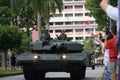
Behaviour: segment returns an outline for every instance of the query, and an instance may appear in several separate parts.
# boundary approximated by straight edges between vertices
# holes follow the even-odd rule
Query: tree
[[[38,19],[38,26],[41,26],[41,21],[42,17],[45,21],[46,19],[46,21],[48,25],[50,12],[51,14],[55,14],[57,8],[61,13],[63,7],[63,3],[62,0],[57,1],[59,0],[23,0],[19,1],[21,0],[15,1],[17,0],[11,0],[11,5],[12,11],[14,15],[18,15],[20,13],[19,10],[20,12],[22,8],[23,11],[23,5],[27,5],[25,7],[25,9],[29,15],[30,12],[28,12],[28,8],[29,9],[35,10],[33,11],[36,16],[38,16],[37,19],[38,17],[37,21]],[[39,30],[38,28],[39,33],[39,35],[41,31],[41,27],[40,28]],[[29,30],[28,28],[27,30]]]
[[[7,53],[8,49],[12,49],[11,50],[16,47],[17,48],[19,48],[21,44],[22,36],[21,37],[22,33],[19,29],[19,28],[15,26],[11,26],[5,25],[4,26],[0,26],[0,50],[3,50],[5,53],[5,65],[4,65],[6,68],[7,70],[7,60],[6,62],[7,58],[6,60],[7,56]]]
[[[54,15],[56,12],[56,10],[59,10],[59,13],[61,13],[63,9],[63,4],[62,0],[57,1],[59,0],[43,0],[44,2],[45,3],[41,5],[45,6],[44,5],[46,6],[42,9],[44,9],[44,15],[43,12],[40,12],[41,16],[45,19],[46,23],[46,28],[49,29],[49,21],[50,17],[54,16]],[[36,3],[33,5],[37,5]],[[40,5],[38,5],[38,6],[39,6]]]
[[[29,37],[24,33],[22,36],[22,40],[21,44],[19,48],[16,48],[16,47],[12,49],[13,53],[15,53],[20,54],[28,51],[29,47],[27,46],[31,46],[29,44],[30,41],[31,43],[31,37]]]
[[[84,48],[83,46],[84,51],[83,52],[88,54],[91,53],[95,53],[96,45],[96,43],[95,43],[93,38],[88,38],[84,40],[83,39]]]
[[[8,7],[0,7],[0,25],[10,25],[10,24],[12,18],[10,10]]]
[[[99,5],[101,1],[102,0],[86,0],[85,8],[89,10],[90,10],[89,15],[94,17],[99,26],[98,28],[101,29],[105,28],[104,27],[109,25],[109,20],[105,12],[103,12],[103,11],[100,7]],[[110,3],[115,6],[116,6],[117,2],[117,0],[110,0]]]
[[[2,50],[11,49],[15,47],[19,47],[21,44],[22,37],[21,34],[22,36],[22,31],[20,31],[18,27],[14,26],[9,26],[5,25],[7,26],[0,26],[0,43],[1,41],[0,46],[1,51]],[[4,44],[4,45],[3,46],[3,44]]]
[[[0,0],[0,7],[1,7],[5,6],[10,7],[10,0]]]
[[[36,16],[35,18],[33,9],[30,4],[30,0],[11,0],[11,7],[13,19],[12,20],[12,24],[15,25],[16,25],[22,28],[26,28],[26,33],[29,38],[30,34],[30,28],[35,26],[33,25],[36,25],[35,22],[36,24],[35,20]]]

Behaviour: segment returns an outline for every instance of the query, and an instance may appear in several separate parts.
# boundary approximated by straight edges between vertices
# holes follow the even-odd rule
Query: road
[[[101,80],[101,79],[103,72],[103,67],[96,67],[96,69],[94,70],[90,69],[92,68],[87,68],[86,73],[86,78],[83,80]],[[46,73],[46,79],[44,80],[72,80],[70,78],[70,74],[65,72],[48,72],[50,73]],[[23,75],[19,75],[17,76],[13,76],[5,77],[1,77],[0,80],[25,80]]]

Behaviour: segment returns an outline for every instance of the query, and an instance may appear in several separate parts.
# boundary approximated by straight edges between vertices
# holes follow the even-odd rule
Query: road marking
[[[103,73],[97,75],[96,79],[94,80],[104,80],[102,79],[104,75],[104,71]]]

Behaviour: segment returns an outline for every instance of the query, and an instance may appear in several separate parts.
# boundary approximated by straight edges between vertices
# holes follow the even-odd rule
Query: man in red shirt
[[[117,71],[117,66],[118,68],[117,63],[118,62],[117,55],[118,57],[116,46],[116,26],[112,26],[111,28],[111,32],[114,37],[111,39],[106,41],[105,44],[105,49],[109,49],[109,57],[108,70],[110,72],[111,78],[113,80],[118,80],[117,74],[118,76],[116,69]]]

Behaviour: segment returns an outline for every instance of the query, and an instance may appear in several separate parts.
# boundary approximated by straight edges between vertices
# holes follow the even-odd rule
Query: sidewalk
[[[107,80],[105,79],[105,75],[104,71],[103,66],[95,66],[98,67],[102,68],[102,72],[97,76],[95,80]]]
[[[0,74],[0,77],[11,76],[18,75],[22,75],[24,73],[15,73],[13,74]]]

